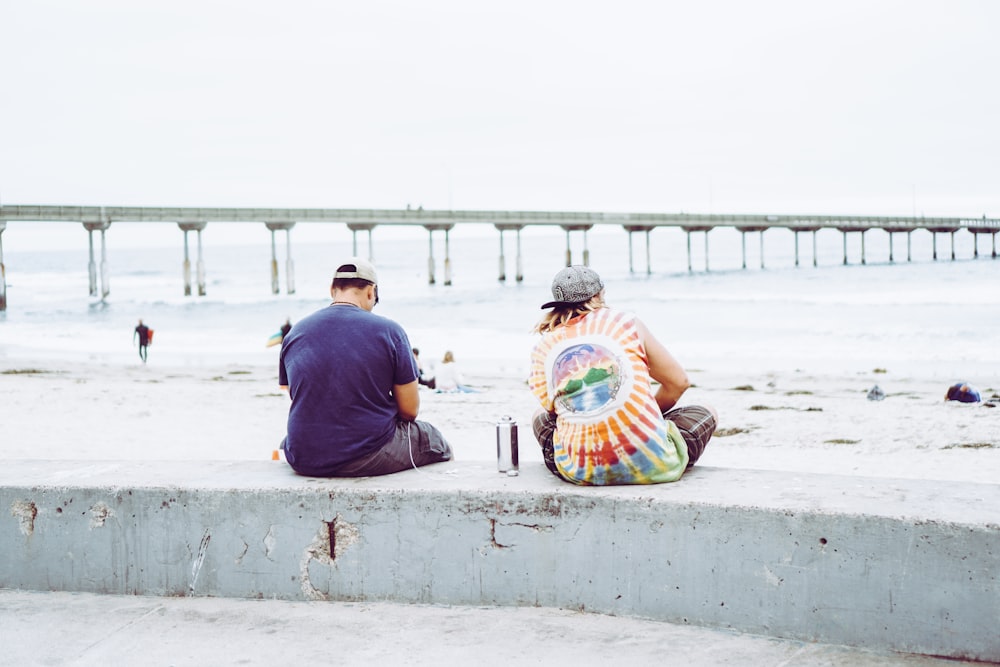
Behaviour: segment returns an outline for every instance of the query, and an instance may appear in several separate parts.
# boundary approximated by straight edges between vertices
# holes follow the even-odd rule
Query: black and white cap
[[[551,288],[553,300],[541,305],[542,309],[559,306],[573,305],[586,302],[599,293],[604,289],[604,285],[599,275],[588,267],[580,265],[573,265],[560,270],[554,277]]]

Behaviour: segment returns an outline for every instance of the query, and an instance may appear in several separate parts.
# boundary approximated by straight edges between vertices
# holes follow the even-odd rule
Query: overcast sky
[[[47,204],[391,208],[691,212],[823,213],[1000,217],[1000,2],[989,0],[706,1],[384,0],[255,1],[0,0],[0,202],[7,204]]]

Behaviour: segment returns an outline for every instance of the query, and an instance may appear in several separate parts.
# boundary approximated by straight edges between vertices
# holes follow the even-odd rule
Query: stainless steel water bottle
[[[511,416],[505,415],[497,423],[497,447],[498,471],[509,476],[518,476],[518,426]]]

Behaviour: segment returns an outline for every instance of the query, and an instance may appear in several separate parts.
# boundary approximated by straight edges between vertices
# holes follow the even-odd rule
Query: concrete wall
[[[784,637],[971,659],[1000,660],[1000,525],[1000,486],[695,468],[680,483],[646,487],[580,488],[558,482],[537,465],[510,479],[483,463],[451,463],[383,478],[329,481],[297,477],[281,462],[118,463],[22,462],[6,462],[0,472],[0,587],[124,594],[335,600],[387,600],[466,605],[539,605],[645,617]]]

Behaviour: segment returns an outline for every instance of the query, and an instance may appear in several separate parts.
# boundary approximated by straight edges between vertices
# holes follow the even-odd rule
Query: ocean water
[[[909,262],[905,234],[894,235],[891,263],[888,234],[876,229],[865,234],[865,264],[861,264],[861,236],[847,236],[848,265],[844,265],[844,236],[833,230],[820,230],[814,267],[812,234],[799,235],[799,266],[795,266],[794,233],[772,229],[761,236],[718,227],[707,235],[692,233],[690,271],[687,236],[678,229],[658,229],[649,234],[649,272],[645,234],[632,235],[633,271],[629,269],[629,235],[620,228],[594,229],[585,238],[590,265],[603,276],[611,305],[636,312],[687,368],[753,373],[796,370],[811,372],[865,372],[880,367],[900,374],[970,381],[985,386],[1000,381],[1000,259],[992,259],[989,235],[979,237],[979,258],[973,258],[973,235],[960,230],[954,237],[956,260],[951,260],[951,238],[938,234],[936,261],[930,232],[913,232]],[[78,231],[56,249],[20,248],[18,224],[10,223],[3,237],[8,309],[0,315],[0,361],[9,367],[35,359],[139,364],[131,333],[140,317],[156,331],[148,363],[184,366],[277,362],[278,348],[265,348],[265,341],[289,317],[292,322],[329,303],[329,280],[336,261],[353,253],[353,236],[333,225],[298,226],[290,235],[296,293],[287,295],[286,235],[275,235],[282,293],[271,294],[271,239],[261,228],[229,229],[224,238],[206,229],[203,246],[207,283],[206,296],[183,296],[183,240],[180,231],[144,244],[112,227],[107,234],[108,298],[89,297],[87,237]],[[364,235],[357,236],[358,253],[373,258],[380,275],[380,302],[375,311],[402,323],[426,366],[450,350],[469,373],[526,376],[540,304],[548,299],[551,276],[566,264],[567,234],[555,228],[526,229],[521,235],[523,282],[515,281],[516,238],[511,232],[504,235],[506,282],[500,282],[500,240],[496,230],[459,226],[448,238],[451,285],[445,285],[445,239],[442,233],[376,228],[370,248]],[[584,237],[575,231],[568,240],[574,263],[583,263]],[[196,293],[195,240],[189,237],[193,288]],[[429,284],[430,252],[434,254],[435,284]],[[51,232],[70,236],[69,225]]]

